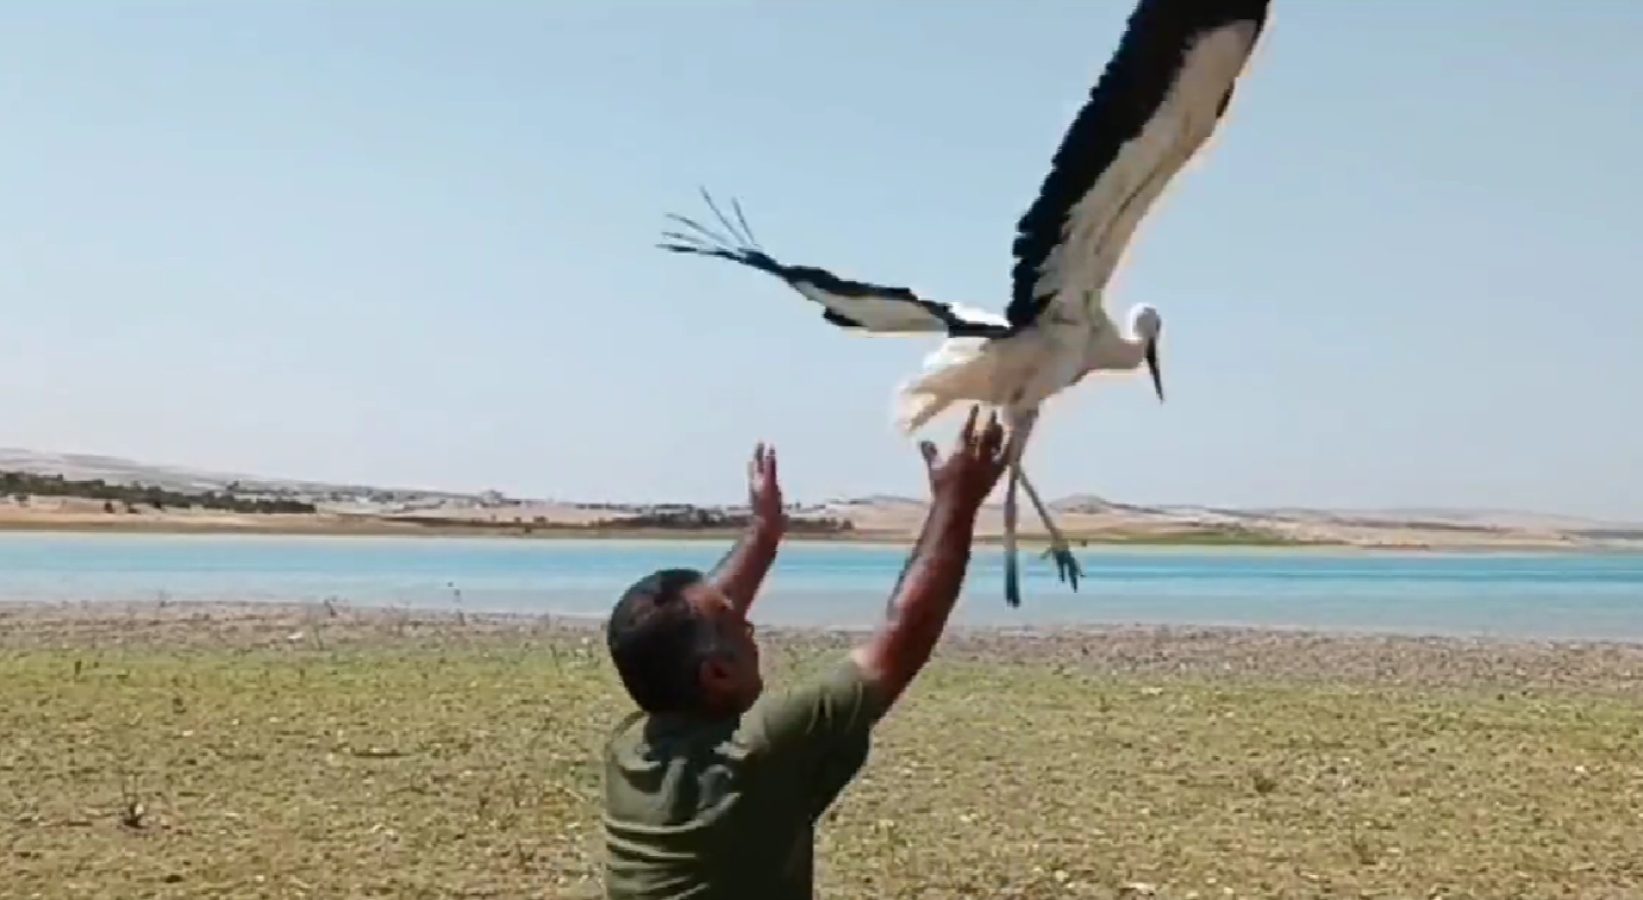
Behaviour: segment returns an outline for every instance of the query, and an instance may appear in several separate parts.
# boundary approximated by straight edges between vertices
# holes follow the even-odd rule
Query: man
[[[953,453],[944,461],[929,442],[921,444],[933,499],[920,536],[890,599],[884,622],[827,677],[778,695],[763,698],[758,649],[746,613],[776,555],[783,525],[775,455],[758,448],[749,474],[753,525],[712,575],[682,569],[660,570],[633,584],[615,606],[607,625],[608,648],[621,679],[640,710],[619,723],[606,747],[606,897],[613,900],[807,900],[812,897],[814,824],[862,767],[868,754],[871,730],[925,665],[946,624],[965,576],[977,511],[1004,471],[1009,449],[995,414],[979,428],[972,409]]]

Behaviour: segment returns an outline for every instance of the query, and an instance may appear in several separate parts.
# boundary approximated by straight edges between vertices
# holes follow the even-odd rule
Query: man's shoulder
[[[888,706],[879,688],[853,659],[847,656],[818,674],[760,698],[744,718],[739,734],[740,742],[754,750],[779,750],[793,745],[845,735],[864,734],[882,717]]]

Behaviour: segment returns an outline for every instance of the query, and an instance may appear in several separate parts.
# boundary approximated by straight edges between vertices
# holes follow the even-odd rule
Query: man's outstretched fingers
[[[973,405],[968,413],[963,427],[960,432],[958,441],[961,449],[972,440],[977,416],[980,408],[979,405]]]
[[[998,444],[993,455],[989,461],[995,466],[997,471],[1001,473],[1006,469],[1013,458],[1013,449],[1018,435],[1012,432],[1004,435]]]
[[[959,452],[969,455],[973,453],[979,433],[976,420],[980,409],[979,405],[973,407],[967,419],[966,428],[962,434]]]
[[[981,449],[984,459],[991,461],[995,459],[1005,435],[1005,430],[1000,423],[996,413],[989,420],[987,429],[982,437],[982,445]]]
[[[972,452],[979,459],[988,459],[990,443],[992,436],[999,428],[998,410],[994,408],[990,413],[981,430],[973,436]]]

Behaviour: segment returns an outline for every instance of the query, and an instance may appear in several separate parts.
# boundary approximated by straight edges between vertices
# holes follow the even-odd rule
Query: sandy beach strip
[[[726,541],[741,533],[734,527],[657,527],[618,522],[599,523],[604,512],[564,504],[543,504],[485,509],[456,507],[414,516],[339,512],[250,514],[198,509],[153,509],[138,506],[125,513],[105,512],[102,502],[78,498],[37,498],[24,507],[0,496],[0,532],[140,534],[237,534],[345,537],[415,537],[532,540],[618,540]],[[1640,552],[1643,540],[1623,528],[1606,536],[1567,525],[1521,523],[1513,527],[1414,521],[1363,521],[1321,512],[1276,519],[1252,514],[1229,520],[1226,516],[1115,508],[1099,513],[1067,509],[1057,515],[1064,534],[1079,547],[1273,548],[1278,549],[1516,552]],[[832,544],[897,545],[911,542],[925,513],[922,503],[878,501],[848,503],[834,512],[853,526],[850,531],[798,530],[789,539]],[[989,505],[978,519],[976,542],[989,545],[1002,542],[1002,511]],[[1020,538],[1035,546],[1046,543],[1049,535],[1031,517],[1021,525]]]

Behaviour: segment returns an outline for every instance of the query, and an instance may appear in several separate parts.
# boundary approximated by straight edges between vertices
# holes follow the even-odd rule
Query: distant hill
[[[1643,523],[1614,522],[1520,510],[1432,508],[1353,509],[1273,508],[1233,508],[1191,505],[1147,505],[1120,502],[1092,494],[1078,494],[1051,502],[1068,534],[1150,536],[1241,535],[1280,540],[1322,541],[1383,546],[1428,546],[1481,542],[1493,545],[1518,541],[1543,544],[1643,542]],[[498,492],[474,493],[280,478],[148,463],[102,454],[54,453],[0,447],[0,470],[120,484],[138,484],[182,492],[220,492],[290,498],[313,503],[324,513],[339,515],[435,517],[444,521],[578,523],[599,520],[615,512],[625,515],[653,515],[667,504],[614,504],[587,497],[578,502],[509,498]],[[916,529],[927,503],[918,497],[871,495],[803,505],[794,515],[836,518],[865,533],[896,534]],[[1003,526],[996,503],[985,509],[979,529],[995,533]],[[1021,521],[1025,532],[1038,531],[1037,517],[1024,510]]]
[[[199,492],[235,489],[250,493],[265,493],[350,496],[389,495],[416,497],[478,500],[482,495],[444,491],[285,479],[140,462],[121,457],[96,454],[68,453],[49,453],[17,448],[0,448],[0,471],[12,471],[43,475],[59,475],[72,480],[100,479],[112,483],[151,485],[177,491]]]

